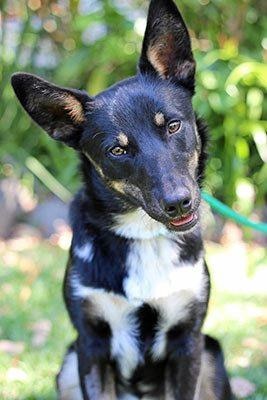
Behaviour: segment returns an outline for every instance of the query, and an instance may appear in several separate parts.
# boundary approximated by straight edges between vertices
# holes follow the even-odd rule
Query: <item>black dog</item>
[[[191,102],[194,91],[195,66],[188,31],[179,12],[172,0],[151,0],[147,28],[137,75],[114,86],[94,98],[81,91],[58,87],[29,74],[15,74],[12,79],[14,89],[21,103],[32,118],[54,138],[74,148],[80,155],[84,186],[74,199],[71,209],[73,239],[64,287],[65,300],[71,320],[78,333],[77,341],[69,349],[58,377],[59,398],[66,400],[132,399],[229,400],[231,395],[219,343],[200,334],[209,298],[209,276],[203,257],[203,247],[199,220],[200,190],[205,164],[206,127],[195,115]]]

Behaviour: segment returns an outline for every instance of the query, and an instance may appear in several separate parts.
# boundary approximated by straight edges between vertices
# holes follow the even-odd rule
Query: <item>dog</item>
[[[102,400],[106,399],[135,400],[139,399],[190,400],[231,400],[232,396],[220,345],[215,339],[202,334],[201,330],[208,306],[210,287],[209,273],[205,262],[200,223],[201,188],[206,162],[207,129],[203,121],[198,118],[192,107],[192,99],[195,89],[195,65],[189,34],[182,16],[172,0],[151,0],[147,24],[137,75],[120,82],[93,98],[83,91],[59,87],[30,74],[18,73],[12,76],[13,88],[24,109],[51,137],[75,149],[79,153],[84,184],[72,203],[70,212],[73,237],[64,284],[64,297],[69,316],[77,332],[77,340],[70,346],[57,379],[58,395],[60,400]]]

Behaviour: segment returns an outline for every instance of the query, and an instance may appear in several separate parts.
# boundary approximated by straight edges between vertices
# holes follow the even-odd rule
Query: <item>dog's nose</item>
[[[163,206],[165,211],[170,217],[175,218],[189,213],[192,208],[192,201],[191,197],[189,193],[184,193],[181,195],[179,195],[174,198],[164,200],[163,202]]]

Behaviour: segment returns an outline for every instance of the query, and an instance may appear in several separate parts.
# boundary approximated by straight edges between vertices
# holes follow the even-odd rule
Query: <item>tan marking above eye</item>
[[[163,113],[159,112],[155,114],[155,116],[154,120],[156,125],[160,127],[164,126],[165,124],[165,118]]]
[[[120,132],[118,136],[118,140],[120,145],[123,146],[128,146],[129,142],[129,140],[127,136],[122,132]]]

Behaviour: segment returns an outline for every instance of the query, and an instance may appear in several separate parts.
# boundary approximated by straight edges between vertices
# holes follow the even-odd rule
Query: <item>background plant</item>
[[[1,2],[0,87],[0,156],[2,163],[1,176],[17,175],[33,191],[36,174],[50,188],[48,175],[42,172],[44,167],[65,187],[72,192],[78,187],[79,178],[76,174],[76,157],[72,151],[53,142],[33,125],[15,100],[9,83],[11,74],[16,71],[22,70],[38,74],[61,85],[85,88],[92,96],[118,80],[135,73],[145,22],[145,17],[148,1],[128,0],[61,0],[55,1],[33,0],[5,0]],[[267,31],[266,4],[264,0],[251,1],[247,0],[224,1],[220,0],[179,0],[179,6],[190,28],[195,55],[198,61],[198,88],[195,104],[201,116],[205,117],[209,124],[211,132],[211,156],[207,173],[208,187],[221,199],[249,214],[256,204],[261,205],[266,200],[267,176],[266,101],[263,96],[267,86],[267,73],[266,58],[267,40],[263,33]],[[59,191],[61,197],[67,200],[69,192]]]

